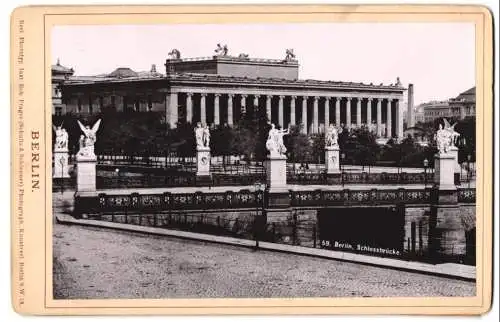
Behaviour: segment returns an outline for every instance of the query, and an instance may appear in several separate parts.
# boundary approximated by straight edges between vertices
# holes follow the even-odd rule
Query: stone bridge
[[[74,215],[110,220],[126,214],[125,221],[129,223],[142,224],[145,217],[150,224],[159,226],[172,220],[199,221],[216,226],[223,220],[235,223],[247,223],[251,226],[259,219],[265,222],[265,229],[273,231],[273,241],[308,246],[376,253],[384,255],[397,254],[411,254],[428,257],[455,258],[461,259],[475,255],[475,188],[458,188],[444,198],[438,189],[407,186],[394,188],[386,186],[368,189],[364,186],[331,189],[293,190],[278,194],[247,189],[222,191],[226,187],[217,187],[216,191],[201,188],[197,191],[177,192],[173,189],[148,189],[141,193],[130,190],[101,191],[94,195],[81,194],[75,197]]]

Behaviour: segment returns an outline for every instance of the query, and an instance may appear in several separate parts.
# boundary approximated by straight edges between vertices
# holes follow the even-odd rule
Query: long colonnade
[[[366,126],[380,138],[402,137],[403,131],[403,114],[399,105],[400,96],[386,96],[344,93],[327,95],[292,93],[245,93],[217,91],[176,89],[169,91],[166,95],[166,113],[171,127],[175,127],[182,117],[187,122],[219,125],[224,124],[231,126],[235,124],[245,109],[256,107],[261,111],[266,113],[268,120],[283,128],[292,125],[303,125],[302,129],[304,133],[320,133],[330,124],[352,128]]]

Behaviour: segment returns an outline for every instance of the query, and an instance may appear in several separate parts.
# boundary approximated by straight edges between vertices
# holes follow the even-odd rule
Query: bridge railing
[[[160,212],[174,210],[238,209],[267,208],[268,196],[268,191],[261,191],[239,190],[241,191],[211,192],[177,193],[166,192],[159,194],[113,194],[99,193],[97,201],[87,200],[87,204],[79,204],[80,209],[84,209],[86,213],[118,213],[122,212],[137,213]],[[401,189],[375,189],[353,190],[349,189],[337,190],[327,190],[289,191],[290,203],[291,207],[316,207],[368,205],[428,204],[432,203],[435,190],[430,188],[424,189]],[[475,203],[475,188],[458,188],[458,203]]]
[[[416,184],[431,184],[434,180],[434,171],[418,172],[382,172],[378,173],[358,172],[341,172],[339,176],[328,175],[325,170],[295,170],[297,171],[289,170],[287,172],[287,182],[294,184],[319,184],[321,185],[334,183],[341,184]]]
[[[431,189],[393,189],[389,190],[383,189],[359,190],[353,190],[346,189],[334,191],[321,190],[307,191],[291,191],[291,206],[335,206],[358,205],[401,204],[399,203],[416,204],[429,204],[431,201]]]

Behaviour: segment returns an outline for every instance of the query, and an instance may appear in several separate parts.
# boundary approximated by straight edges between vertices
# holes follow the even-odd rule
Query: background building
[[[64,103],[63,105],[62,98],[62,84],[66,81],[71,78],[74,73],[74,70],[61,65],[59,59],[57,59],[57,63],[51,66],[52,82],[52,94],[53,114],[57,115],[61,115],[66,113],[66,107]]]
[[[179,51],[166,61],[166,75],[158,74],[154,65],[149,72],[136,72],[128,68],[119,68],[109,74],[93,76],[67,76],[62,87],[62,98],[66,108],[61,113],[92,114],[109,109],[121,112],[150,111],[165,111],[167,121],[172,128],[177,126],[178,122],[194,123],[198,122],[214,125],[226,124],[231,127],[247,108],[256,108],[259,112],[266,113],[269,120],[280,127],[303,124],[303,133],[320,133],[329,123],[350,128],[366,126],[381,138],[402,137],[403,131],[403,111],[405,107],[400,105],[405,89],[399,81],[390,85],[304,79],[299,79],[299,63],[292,54],[287,53],[286,59],[272,59],[250,58],[246,55],[230,56],[225,53],[209,57],[181,59]]]
[[[470,116],[474,117],[476,111],[475,92],[476,88],[473,87],[453,98],[443,101],[433,101],[421,104],[415,108],[415,119],[416,123],[431,122],[438,118],[446,118],[463,119]]]

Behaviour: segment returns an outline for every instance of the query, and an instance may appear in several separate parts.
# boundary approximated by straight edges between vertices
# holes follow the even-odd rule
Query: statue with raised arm
[[[80,150],[78,151],[78,155],[88,157],[95,157],[94,146],[97,140],[96,133],[98,130],[101,122],[100,118],[92,127],[92,129],[89,125],[85,126],[77,119],[78,124],[84,135],[81,136],[79,142],[80,146]]]
[[[282,130],[278,130],[277,143],[278,141],[278,151],[281,156],[284,156],[287,150],[284,144],[283,136],[289,134],[289,130],[288,129],[286,130],[280,129]]]
[[[268,138],[266,142],[266,147],[269,152],[271,157],[280,156],[284,156],[287,150],[284,144],[283,137],[285,135],[289,134],[289,130],[280,130],[276,129],[274,124],[271,124],[271,128],[268,134]]]
[[[443,121],[445,125],[444,128],[445,131],[446,129],[449,133],[449,141],[450,139],[449,145],[453,147],[456,146],[460,134],[454,130],[454,126],[455,127],[457,123],[454,123],[452,126],[444,117]]]
[[[67,131],[63,128],[62,127],[63,123],[59,126],[52,125],[56,135],[55,141],[54,148],[55,151],[67,151],[68,149],[68,135]]]

